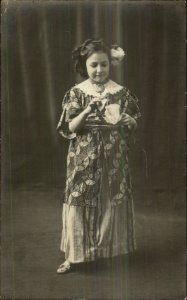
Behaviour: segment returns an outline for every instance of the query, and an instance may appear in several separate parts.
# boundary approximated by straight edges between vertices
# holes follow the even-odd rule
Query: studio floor
[[[46,187],[42,184],[15,187],[8,192],[4,192],[3,196],[6,201],[2,201],[2,285],[1,295],[3,300],[8,299],[74,299],[85,300],[89,299],[160,300],[183,300],[185,295],[185,213],[161,211],[149,208],[140,208],[135,204],[136,219],[137,251],[133,254],[113,259],[110,265],[103,263],[79,265],[72,273],[64,275],[56,275],[56,268],[63,260],[63,254],[59,250],[61,231],[61,187]]]

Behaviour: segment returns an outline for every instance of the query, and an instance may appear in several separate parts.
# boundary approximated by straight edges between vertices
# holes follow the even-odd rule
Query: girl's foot
[[[58,275],[59,274],[63,274],[67,273],[71,271],[72,267],[71,263],[67,260],[59,266],[57,270]]]

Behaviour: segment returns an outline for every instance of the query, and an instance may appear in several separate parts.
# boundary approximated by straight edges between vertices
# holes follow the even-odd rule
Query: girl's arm
[[[99,98],[94,98],[89,104],[79,115],[72,119],[73,120],[69,122],[69,129],[71,132],[75,132],[79,131],[82,127],[87,117],[95,106],[101,101]]]

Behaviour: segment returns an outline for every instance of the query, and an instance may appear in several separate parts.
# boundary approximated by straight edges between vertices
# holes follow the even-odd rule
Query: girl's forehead
[[[90,55],[87,60],[88,61],[104,61],[108,60],[108,56],[105,52],[101,51],[97,51],[99,52],[95,52]]]

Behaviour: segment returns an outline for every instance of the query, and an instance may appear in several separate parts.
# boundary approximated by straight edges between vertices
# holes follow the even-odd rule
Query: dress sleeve
[[[140,118],[141,116],[141,114],[139,106],[139,101],[136,95],[129,90],[125,88],[124,101],[125,99],[124,112],[128,114],[136,120]]]
[[[82,111],[81,104],[79,100],[76,96],[74,91],[73,90],[69,90],[65,95],[62,102],[62,113],[59,122],[57,126],[57,131],[64,137],[68,139],[72,139],[76,137],[76,133],[72,133],[69,129],[69,122],[75,117]]]

